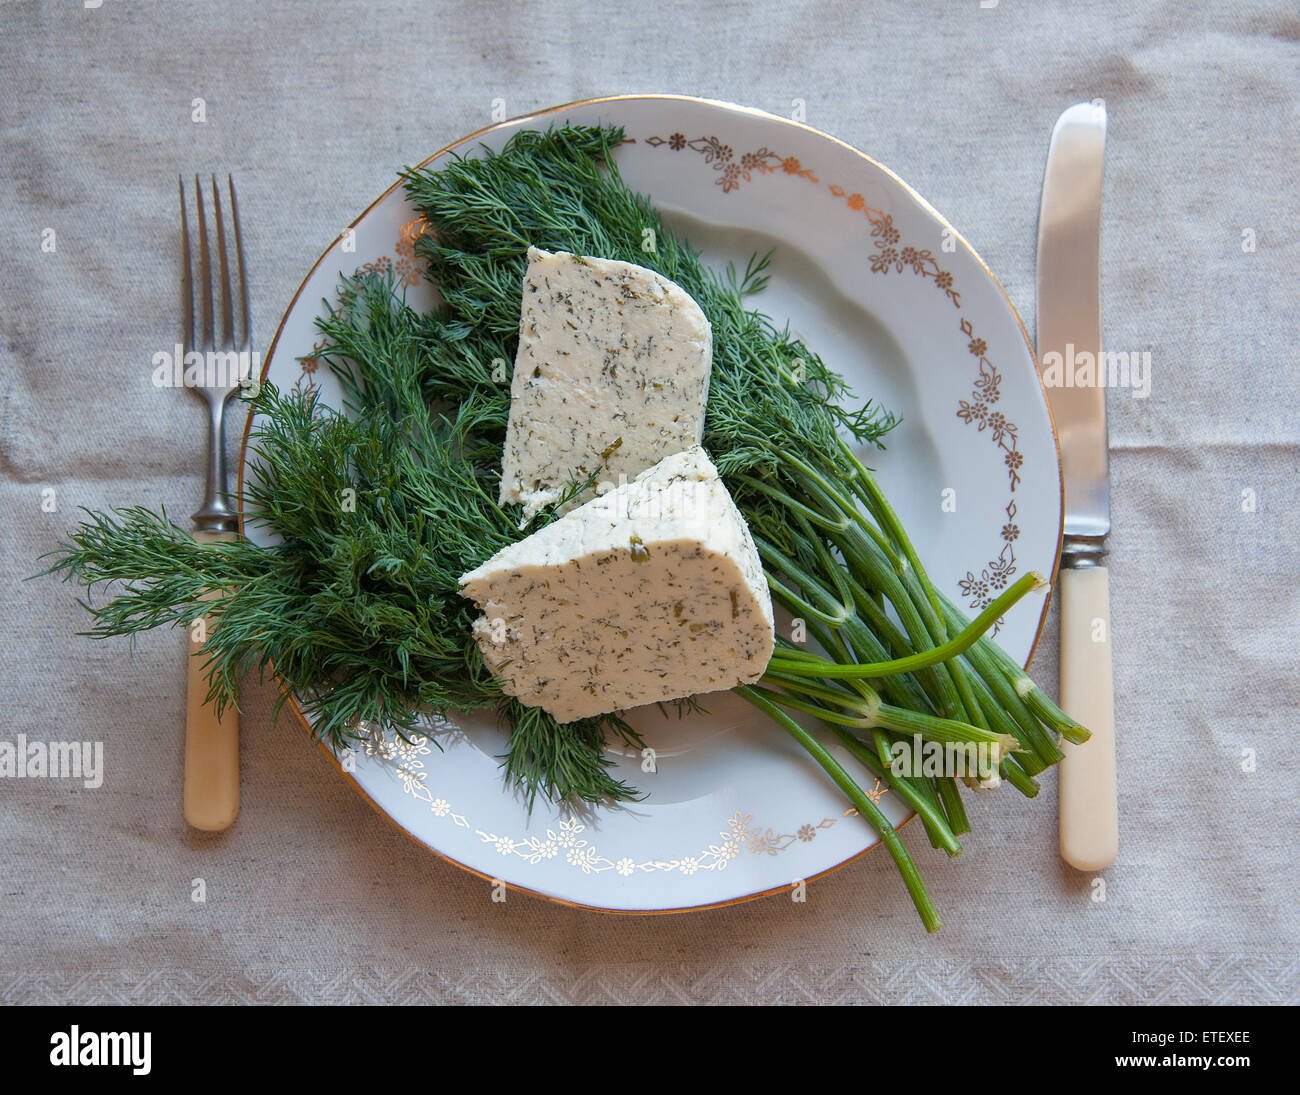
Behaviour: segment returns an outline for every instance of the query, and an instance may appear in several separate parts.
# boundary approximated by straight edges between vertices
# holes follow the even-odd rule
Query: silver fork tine
[[[178,177],[178,187],[181,211],[182,231],[182,258],[183,266],[182,289],[182,329],[183,351],[188,352],[194,348],[195,336],[195,324],[191,253],[183,177]]]
[[[200,272],[203,308],[201,326],[201,335],[207,340],[201,348],[210,350],[216,348],[215,329],[215,321],[212,286],[211,261],[203,196],[200,180],[196,174],[195,181],[198,213],[200,254]]]
[[[232,307],[232,295],[227,254],[221,198],[215,175],[211,175],[211,179],[214,205],[218,254],[220,262],[221,292],[221,311],[223,340],[220,346],[224,349],[232,347],[234,342]]]
[[[251,351],[252,346],[251,333],[251,312],[249,307],[248,288],[239,218],[233,176],[228,175],[228,181],[231,209],[231,215],[240,288],[241,324],[241,334],[242,340],[239,349]]]
[[[191,347],[206,359],[196,383],[186,385],[206,403],[209,414],[209,437],[206,486],[203,506],[193,515],[199,530],[228,532],[237,529],[237,515],[229,489],[223,428],[226,403],[240,388],[252,352],[247,283],[239,221],[232,180],[228,178],[231,200],[228,225],[217,179],[213,173],[211,203],[206,202],[200,177],[194,177],[198,255],[194,255],[194,242],[189,235],[189,213],[184,181],[180,182],[182,217],[184,270],[182,280],[182,295]],[[236,262],[243,316],[237,318],[232,276]],[[235,360],[218,363],[211,357],[215,354],[234,354]],[[241,330],[247,345],[235,345],[235,330]],[[233,244],[236,253],[233,257],[227,248]],[[215,237],[209,234],[210,223],[215,230]],[[218,332],[218,307],[222,315]]]

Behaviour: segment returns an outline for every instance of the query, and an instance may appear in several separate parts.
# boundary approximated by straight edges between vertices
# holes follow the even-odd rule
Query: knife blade
[[[1057,430],[1061,455],[1065,508],[1059,586],[1061,610],[1061,698],[1063,710],[1092,731],[1092,740],[1079,747],[1061,743],[1066,755],[1060,766],[1059,833],[1061,856],[1076,869],[1094,871],[1112,864],[1118,852],[1118,817],[1108,571],[1104,564],[1105,540],[1111,529],[1105,363],[1101,348],[1100,283],[1100,231],[1103,167],[1107,120],[1104,103],[1087,101],[1068,108],[1056,122],[1049,149],[1039,217],[1037,264],[1037,347],[1041,374]]]

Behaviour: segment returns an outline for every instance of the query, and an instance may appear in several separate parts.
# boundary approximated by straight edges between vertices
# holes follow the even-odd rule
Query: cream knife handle
[[[184,816],[189,825],[199,830],[220,831],[230,827],[239,811],[239,794],[238,713],[228,706],[219,719],[213,707],[205,702],[209,687],[203,668],[203,659],[195,654],[202,644],[195,641],[195,631],[191,627],[188,640],[188,682],[184,785]],[[234,540],[238,534],[200,531],[193,534],[199,542],[225,541]],[[214,625],[210,618],[205,621],[206,628]]]
[[[1061,742],[1065,758],[1059,766],[1059,842],[1062,859],[1080,871],[1097,871],[1114,863],[1118,849],[1118,816],[1108,572],[1103,566],[1063,569],[1058,573],[1061,598],[1061,647],[1060,676],[1062,709],[1092,732],[1091,740],[1080,746]]]

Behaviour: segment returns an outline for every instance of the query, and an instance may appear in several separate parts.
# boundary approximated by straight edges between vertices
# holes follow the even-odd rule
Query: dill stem
[[[890,764],[886,762],[862,742],[846,730],[835,726],[835,732],[847,750],[877,778],[885,781],[920,817],[935,846],[954,856],[960,853],[961,847],[940,808],[936,800],[927,797],[915,786],[906,779],[895,775]]]
[[[988,639],[984,638],[967,649],[965,654],[990,690],[995,701],[1021,729],[1020,739],[1032,748],[1045,765],[1055,764],[1063,756],[1048,732],[1021,696],[1015,685],[1015,681],[1024,677],[1024,672],[1005,654],[999,659],[1000,648]],[[966,618],[948,602],[948,616],[958,625]],[[1007,666],[1015,666],[1013,672]]]
[[[814,623],[809,625],[809,631],[828,653],[840,663],[856,663],[861,661],[863,653],[880,660],[888,660],[890,655],[869,628],[859,619],[855,617],[847,621],[842,629],[834,630]],[[928,698],[912,674],[893,676],[867,681],[852,677],[842,680],[842,684],[852,689],[864,698],[880,693],[899,706],[926,709],[929,705]],[[809,651],[803,651],[808,656],[814,658],[820,657]]]
[[[908,642],[874,597],[865,590],[850,570],[848,580],[858,611],[858,628],[852,627],[854,642],[860,651],[879,661],[889,661],[899,656],[898,652],[910,649]],[[937,689],[933,672],[920,672],[913,674],[897,674],[879,679],[879,690],[900,706],[941,709],[936,697]]]
[[[817,495],[828,508],[838,510],[838,521],[821,518],[847,559],[852,553],[866,566],[869,580],[883,589],[903,621],[913,647],[920,652],[946,643],[952,637],[944,620],[938,596],[896,516],[866,468],[841,441],[841,447],[854,464],[855,476],[849,481],[864,488],[855,492],[883,528],[890,533],[904,554],[901,559],[877,529],[864,519],[858,506],[802,460],[795,463],[807,480],[803,485]],[[939,659],[949,663],[933,672],[939,708],[951,718],[985,725],[984,712],[977,701],[969,671],[962,662]],[[886,565],[872,565],[872,551],[868,545],[873,544]],[[838,540],[844,537],[858,540],[856,552]],[[919,592],[912,589],[913,583],[920,586]]]
[[[872,728],[872,743],[875,749],[875,755],[880,758],[882,764],[887,762],[892,766],[891,738],[887,731],[880,728]]]
[[[971,831],[970,823],[954,778],[950,776],[936,777],[936,785],[940,799],[954,834],[960,835]]]
[[[858,458],[847,443],[840,438],[840,448],[858,473],[853,482],[861,485],[873,515],[882,528],[888,531],[920,580],[933,613],[937,618],[943,611],[939,596],[922,565],[901,522],[868,468]]]
[[[1035,720],[1031,728],[1032,732],[1028,732],[999,705],[990,692],[987,683],[977,675],[975,682],[978,698],[984,710],[989,728],[1016,737],[1026,749],[1017,758],[1020,765],[1030,777],[1036,775],[1061,758],[1052,737]]]
[[[1040,789],[1039,785],[1024,768],[1017,757],[1009,756],[1002,758],[999,768],[1002,778],[1012,785],[1026,797],[1032,798],[1037,796]]]
[[[770,684],[775,684],[790,690],[830,701],[855,712],[864,719],[870,719],[879,704],[879,699],[868,691],[868,695],[861,697],[854,696],[843,689],[816,683],[812,680],[798,675],[787,675],[782,673],[779,668],[774,670],[770,668],[760,680]]]
[[[779,667],[762,678],[764,682],[834,703],[853,714],[848,715],[769,688],[749,685],[774,702],[839,725],[868,729],[881,728],[905,735],[917,735],[926,740],[957,743],[985,743],[998,745],[1003,752],[1020,747],[1017,739],[974,725],[897,707],[881,702],[877,698],[860,700],[841,690],[836,690],[784,675]]]
[[[736,481],[754,489],[778,502],[792,512],[798,514],[830,531],[841,531],[846,528],[851,519],[845,515],[827,517],[822,511],[797,500],[784,491],[752,476],[743,475],[736,477]]]
[[[1028,683],[1024,693],[1025,702],[1035,716],[1073,744],[1083,744],[1091,738],[1091,732],[1068,716],[1027,677],[1021,677],[1022,681]]]
[[[944,619],[934,612],[921,581],[925,576],[914,571],[903,575],[902,580],[921,612],[934,642],[941,642],[951,636],[951,630]],[[962,704],[965,719],[980,725],[986,725],[981,707],[976,699],[970,673],[965,662],[954,660],[947,667]],[[1034,574],[1036,580],[1035,588],[1045,583],[1041,576]],[[989,626],[1000,617],[996,615]]]
[[[986,656],[990,663],[999,667],[1017,695],[1034,718],[1076,745],[1085,742],[1092,736],[1088,730],[1067,715],[1029,678],[1025,671],[997,644],[988,639],[976,644],[977,651]],[[946,617],[956,626],[963,626],[966,616],[950,599],[943,597]]]
[[[788,659],[779,654],[771,659],[779,668],[798,673],[835,678],[854,677],[873,678],[913,672],[951,659],[962,653],[975,643],[991,625],[1024,596],[1041,585],[1042,577],[1032,571],[1012,585],[956,637],[939,646],[914,654],[884,662],[860,664],[839,664],[808,654],[796,660]],[[972,705],[976,701],[972,692]]]
[[[927,932],[937,932],[943,923],[926,890],[915,865],[893,826],[878,807],[827,750],[804,727],[750,686],[741,686],[735,690],[783,727],[813,758],[842,790],[856,809],[877,831],[895,863]]]
[[[843,615],[839,613],[826,613],[795,593],[782,583],[769,571],[765,575],[769,588],[774,596],[789,609],[803,617],[814,619],[833,627],[838,626],[843,622]]]
[[[755,685],[750,685],[754,691],[787,708],[815,716],[823,721],[837,725],[869,729],[874,725],[871,717],[866,715],[848,716],[836,711],[792,697],[786,694]]]
[[[769,572],[767,576],[770,588],[798,610],[807,610],[809,614],[833,627],[837,627],[854,612],[852,603],[847,605],[832,594],[815,578],[797,563],[759,535],[753,534],[755,545],[765,561],[778,572],[798,582],[804,593],[822,602],[824,607],[820,608],[790,591]]]
[[[1009,745],[1007,737],[975,725],[896,707],[882,703],[874,714],[874,724],[894,732],[907,735],[918,735],[927,740],[958,743],[983,742],[1000,745],[1004,748],[1019,748],[1019,743],[1013,738],[1009,739],[1015,746]]]
[[[888,563],[879,547],[863,534],[864,526],[859,515],[858,521],[842,536],[832,538],[852,570],[861,572],[867,586],[879,590],[895,609],[906,633],[909,647],[920,653],[937,646],[914,600],[898,574]],[[927,677],[932,683],[931,698],[939,710],[950,717],[957,718],[966,713],[961,698],[946,667],[941,663],[927,669]]]

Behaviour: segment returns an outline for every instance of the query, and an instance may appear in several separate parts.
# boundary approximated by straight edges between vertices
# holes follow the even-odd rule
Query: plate
[[[587,100],[509,120],[471,134],[425,160],[426,165],[500,146],[517,130],[559,123],[617,123],[629,138],[617,151],[618,166],[631,187],[650,195],[668,222],[719,268],[774,247],[770,284],[753,304],[790,327],[850,382],[858,395],[878,399],[903,418],[884,453],[867,454],[938,587],[975,612],[1028,569],[1054,576],[1061,532],[1061,477],[1055,437],[1028,336],[999,283],[960,235],[903,180],[849,145],[799,123],[727,103],[656,94]],[[663,912],[712,907],[782,890],[830,871],[875,846],[878,836],[789,737],[730,692],[707,696],[704,714],[664,716],[655,706],[631,713],[655,755],[617,754],[618,773],[648,793],[642,802],[580,814],[539,803],[530,815],[520,795],[504,786],[498,764],[506,740],[491,713],[430,726],[426,737],[411,743],[379,735],[335,758],[342,772],[381,811],[427,848],[486,879],[562,902],[612,911]],[[338,405],[338,387],[313,356],[321,350],[314,324],[323,298],[333,299],[340,275],[364,266],[390,268],[406,284],[409,302],[426,307],[432,299],[413,245],[425,226],[395,184],[358,217],[318,260],[296,293],[265,359],[263,375],[282,389],[316,388],[325,403]],[[1048,595],[1026,597],[1000,623],[997,637],[1010,654],[1027,664],[1042,626]],[[863,778],[890,820],[901,825],[911,812],[826,737],[832,753]]]

